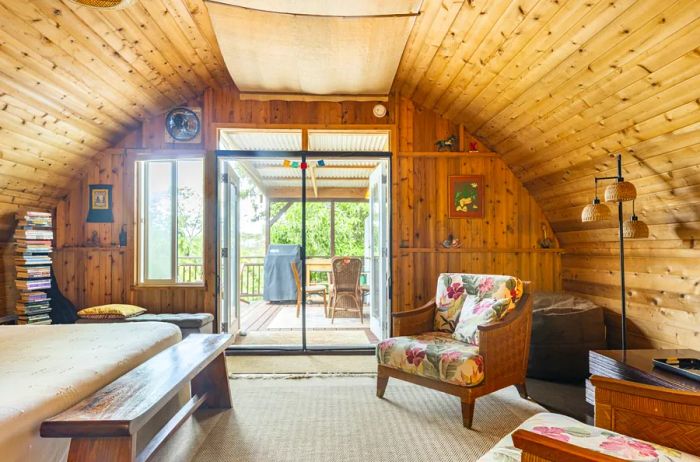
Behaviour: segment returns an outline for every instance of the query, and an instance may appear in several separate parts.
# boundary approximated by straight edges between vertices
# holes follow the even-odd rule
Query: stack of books
[[[28,211],[26,213],[17,217],[18,221],[14,236],[16,243],[15,265],[16,271],[16,285],[18,292],[18,299],[16,305],[16,312],[19,324],[51,324],[50,313],[51,309],[50,300],[44,291],[51,288],[51,258],[53,234],[51,213]]]

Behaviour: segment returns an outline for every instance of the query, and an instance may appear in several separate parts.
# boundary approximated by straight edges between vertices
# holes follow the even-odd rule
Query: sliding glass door
[[[264,132],[259,140],[249,131],[228,135],[226,147],[237,149],[217,152],[219,172],[228,185],[219,189],[219,212],[221,257],[220,274],[221,287],[220,314],[223,321],[235,318],[239,330],[235,348],[250,350],[287,350],[312,351],[346,349],[369,349],[388,334],[390,268],[389,241],[389,154],[336,151],[309,151],[243,150],[239,148],[252,146],[271,148],[298,147],[297,132],[289,130],[282,133]],[[309,148],[313,138],[309,132]]]

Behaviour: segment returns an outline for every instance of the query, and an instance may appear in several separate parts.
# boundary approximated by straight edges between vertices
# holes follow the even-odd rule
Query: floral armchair
[[[390,377],[399,379],[441,391],[459,397],[461,401],[463,425],[471,429],[476,398],[514,384],[521,395],[526,398],[525,375],[527,367],[532,317],[532,302],[527,292],[529,284],[510,276],[445,273],[439,276],[435,298],[421,308],[393,314],[393,337],[379,343],[376,352],[378,363],[377,396],[383,398]]]

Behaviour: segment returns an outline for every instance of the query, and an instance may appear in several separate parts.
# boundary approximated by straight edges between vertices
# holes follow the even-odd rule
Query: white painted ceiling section
[[[228,0],[207,1],[207,6],[226,65],[237,87],[245,94],[272,94],[332,96],[352,95],[359,96],[387,96],[390,90],[405,46],[419,10],[422,0]]]

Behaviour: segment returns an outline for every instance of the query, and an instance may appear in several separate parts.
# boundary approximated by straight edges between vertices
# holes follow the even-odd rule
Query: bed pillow
[[[82,309],[77,313],[80,318],[97,319],[123,319],[137,316],[146,312],[147,310],[141,307],[125,304],[110,304],[106,305],[98,306]]]
[[[479,345],[479,333],[478,326],[501,320],[508,313],[511,302],[511,298],[503,298],[499,299],[487,298],[481,299],[475,296],[468,296],[463,305],[459,320],[452,336],[456,340],[477,346]]]

